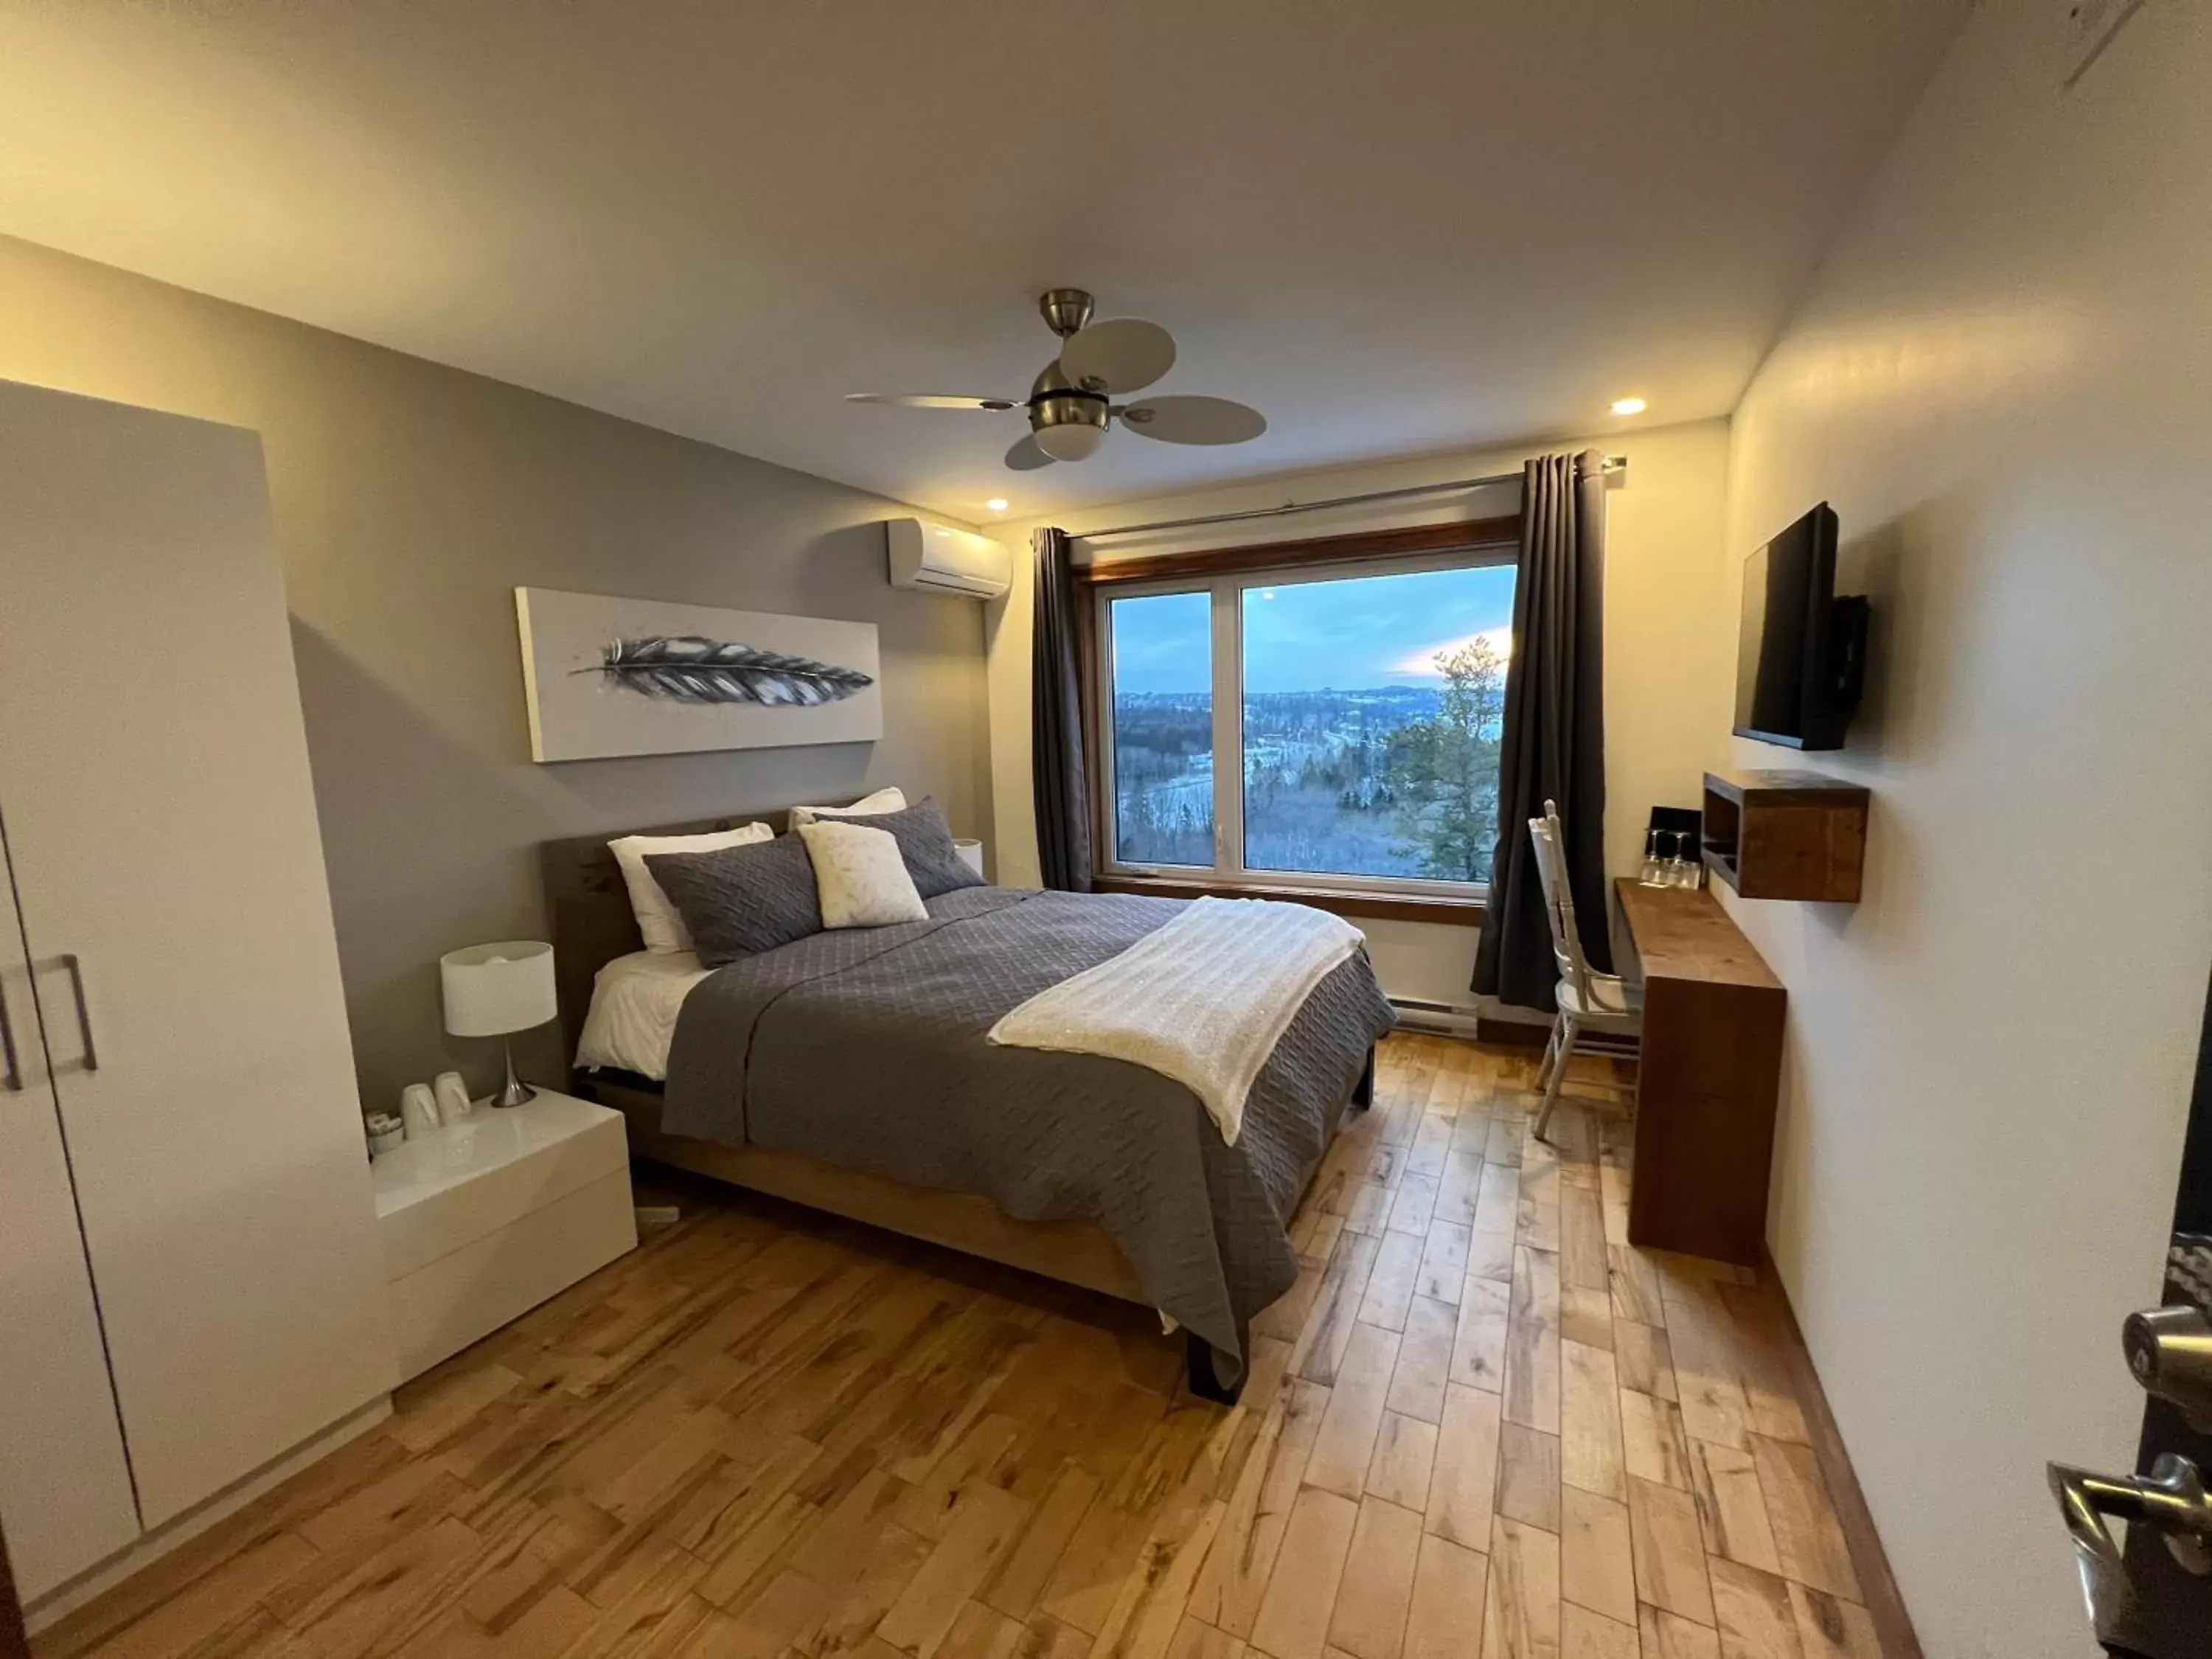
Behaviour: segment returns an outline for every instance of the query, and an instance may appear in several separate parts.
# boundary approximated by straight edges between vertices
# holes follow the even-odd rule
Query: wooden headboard
[[[768,823],[779,835],[787,829],[788,811],[737,812],[709,819],[559,839],[539,844],[550,941],[553,946],[564,1065],[572,1065],[599,970],[612,959],[644,949],[621,871],[607,843],[629,833],[658,836],[698,834],[732,829],[753,822]]]

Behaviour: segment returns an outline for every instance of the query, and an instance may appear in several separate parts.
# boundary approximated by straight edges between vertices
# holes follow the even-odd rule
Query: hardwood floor
[[[1608,1060],[1578,1062],[1549,1148],[1531,1137],[1530,1053],[1404,1036],[1384,1045],[1376,1109],[1345,1131],[1291,1229],[1304,1262],[1298,1285],[1255,1325],[1253,1382],[1232,1411],[1195,1401],[1181,1385],[1181,1346],[1139,1310],[769,1201],[691,1194],[680,1225],[403,1391],[393,1419],[46,1633],[35,1651],[59,1656],[706,1655],[788,1659],[1875,1659],[1875,1630],[1781,1356],[1773,1299],[1742,1270],[1627,1247],[1628,1122]]]

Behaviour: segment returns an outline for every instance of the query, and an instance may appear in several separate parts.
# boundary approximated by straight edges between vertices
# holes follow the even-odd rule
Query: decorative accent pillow
[[[902,855],[898,841],[884,830],[832,819],[803,824],[796,832],[804,841],[813,866],[823,927],[830,929],[882,926],[927,920],[929,915]]]
[[[894,836],[918,893],[925,901],[963,888],[985,884],[984,878],[962,860],[945,817],[933,799],[928,799],[904,811],[870,817],[868,824]]]
[[[715,968],[823,931],[813,868],[805,848],[795,836],[785,836],[708,853],[647,855],[647,866],[683,915],[702,965]]]
[[[646,950],[657,954],[684,952],[694,948],[682,915],[645,865],[647,855],[703,853],[769,840],[775,831],[765,823],[756,822],[732,830],[694,835],[662,836],[635,836],[623,837],[608,842],[621,871]]]
[[[799,805],[790,809],[789,822],[794,830],[821,819],[872,816],[904,810],[907,805],[902,791],[896,787],[889,787],[874,792],[857,801],[845,806]]]

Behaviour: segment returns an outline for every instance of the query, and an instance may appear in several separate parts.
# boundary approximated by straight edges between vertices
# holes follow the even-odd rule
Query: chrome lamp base
[[[535,1088],[520,1081],[516,1075],[512,1054],[511,1040],[503,1039],[503,1049],[505,1055],[505,1085],[491,1103],[495,1108],[512,1108],[524,1105],[536,1097],[538,1092]]]

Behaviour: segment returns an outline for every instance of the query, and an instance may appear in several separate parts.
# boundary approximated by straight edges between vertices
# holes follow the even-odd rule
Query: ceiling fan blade
[[[1167,442],[1196,445],[1221,445],[1239,443],[1256,439],[1267,429],[1267,419],[1255,410],[1231,400],[1202,396],[1168,396],[1133,404],[1119,412],[1127,429],[1143,436]]]
[[[1054,458],[1047,453],[1037,445],[1034,434],[1028,434],[1012,446],[1006,453],[1005,463],[1009,469],[1018,471],[1032,471],[1054,464]]]
[[[933,394],[894,394],[863,392],[846,395],[845,402],[915,408],[998,411],[1008,410],[1020,406],[1019,400]]]
[[[1131,392],[1154,383],[1167,374],[1176,361],[1176,346],[1170,335],[1158,325],[1138,319],[1113,319],[1093,324],[1071,337],[1062,349],[1059,363],[1063,373],[1079,386],[1094,381],[1115,394]]]

